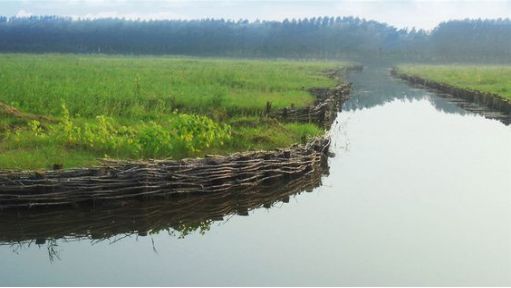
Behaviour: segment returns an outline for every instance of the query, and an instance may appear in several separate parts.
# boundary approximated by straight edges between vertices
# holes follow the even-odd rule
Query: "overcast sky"
[[[353,16],[385,22],[400,28],[405,27],[414,27],[426,29],[431,29],[439,23],[451,19],[478,18],[511,18],[511,0],[463,1],[464,0],[442,1],[397,0],[391,1],[319,0],[295,1],[227,0],[214,1],[206,0],[55,0],[0,0],[0,16],[57,15],[86,18],[122,17],[133,19],[186,19],[213,18],[261,20],[281,20],[287,18],[298,18],[320,16]]]

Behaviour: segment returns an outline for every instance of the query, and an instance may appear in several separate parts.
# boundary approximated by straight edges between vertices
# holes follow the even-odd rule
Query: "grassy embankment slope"
[[[496,94],[511,102],[511,66],[486,66],[452,65],[421,65],[405,64],[397,67],[399,73],[401,73],[426,79],[464,89],[475,90]]]
[[[108,157],[117,159],[180,158],[208,153],[227,153],[238,151],[284,147],[322,133],[323,129],[313,124],[285,123],[259,117],[269,100],[272,104],[272,109],[313,104],[314,98],[306,89],[313,87],[334,87],[337,81],[326,76],[325,70],[340,68],[344,63],[210,59],[195,58],[51,55],[2,54],[0,58],[0,102],[10,106],[0,106],[0,169],[39,169],[50,168],[56,164],[65,168],[96,165],[99,158]]]

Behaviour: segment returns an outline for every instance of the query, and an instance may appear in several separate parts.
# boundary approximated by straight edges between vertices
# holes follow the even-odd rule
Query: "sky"
[[[195,19],[212,18],[260,20],[277,20],[321,16],[352,16],[384,22],[399,28],[409,28],[413,27],[430,30],[441,22],[454,19],[477,18],[511,18],[511,0],[496,0],[478,1],[456,0],[447,1],[435,0],[424,1],[420,0],[393,0],[389,1],[377,0],[370,1],[366,0],[305,0],[293,1],[279,0],[275,1],[263,0],[140,0],[7,0],[0,0],[0,15],[8,16],[53,15],[66,16],[77,18],[102,18],[111,17],[135,19]]]

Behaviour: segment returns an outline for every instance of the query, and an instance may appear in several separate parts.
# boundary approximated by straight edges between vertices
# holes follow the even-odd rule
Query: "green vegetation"
[[[176,109],[183,109],[189,112],[205,112],[213,106],[218,106],[234,113],[242,109],[250,111],[264,107],[267,101],[272,101],[272,107],[280,108],[292,105],[306,106],[314,100],[305,88],[335,85],[334,80],[325,77],[319,72],[332,66],[316,62],[263,61],[247,61],[216,59],[153,57],[95,56],[36,55],[0,54],[0,78],[2,89],[0,100],[6,103],[12,103],[23,111],[39,114],[60,115],[62,102],[66,103],[71,114],[79,114],[83,116],[93,116],[98,115],[132,117],[150,117],[160,113],[168,113]]]
[[[451,85],[460,88],[475,90],[497,94],[508,100],[511,100],[511,66],[478,66],[456,65],[400,65],[398,68],[399,72],[420,77],[426,79]]]
[[[286,61],[235,60],[199,58],[100,56],[2,54],[0,58],[0,157],[0,169],[29,169],[90,166],[98,163],[97,159],[106,157],[118,159],[179,158],[203,155],[207,153],[225,153],[255,149],[268,149],[288,146],[321,134],[323,129],[312,124],[283,123],[260,116],[269,101],[274,109],[292,106],[301,107],[312,104],[315,98],[307,91],[312,87],[331,87],[337,83],[323,72],[340,67],[340,63]]]

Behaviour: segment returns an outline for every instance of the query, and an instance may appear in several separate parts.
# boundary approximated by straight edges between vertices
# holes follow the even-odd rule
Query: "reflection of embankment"
[[[372,67],[365,69],[363,73],[353,73],[349,74],[349,79],[353,84],[354,89],[351,97],[343,104],[343,111],[353,111],[385,105],[395,100],[414,102],[424,100],[428,101],[439,111],[451,114],[459,114],[463,115],[469,112],[475,112],[475,110],[485,110],[484,106],[460,98],[456,98],[445,93],[437,93],[440,91],[428,90],[424,90],[425,86],[419,86],[413,89],[407,84],[401,81],[393,80],[388,72],[388,67]],[[500,120],[505,123],[502,119],[502,113],[488,110],[484,116],[490,118]]]
[[[432,90],[439,93],[436,94],[456,104],[465,110],[479,114],[488,118],[495,119],[507,124],[511,123],[511,101],[505,99],[501,96],[496,94],[460,88],[451,85],[430,80],[421,77],[400,72],[396,67],[391,70],[391,75],[406,81],[415,86]]]
[[[103,206],[93,207],[86,205],[75,207],[42,207],[30,209],[11,209],[0,212],[0,244],[4,245],[21,244],[41,244],[59,239],[86,239],[99,240],[110,239],[120,236],[138,235],[143,236],[153,234],[165,230],[181,236],[196,230],[203,231],[209,229],[209,225],[215,221],[221,221],[227,217],[234,215],[248,215],[251,210],[263,207],[267,209],[280,202],[288,203],[290,197],[320,186],[322,176],[328,173],[327,160],[322,166],[313,173],[293,180],[236,191],[213,193],[198,195],[189,194],[177,195],[165,200],[151,200],[147,201],[133,200],[110,203],[118,206]]]
[[[349,79],[353,84],[354,89],[349,99],[344,104],[342,108],[345,111],[354,111],[362,109],[368,109],[374,107],[381,106],[396,100],[410,101],[419,100],[424,98],[424,93],[419,93],[415,91],[409,91],[406,86],[402,85],[398,82],[394,81],[389,77],[387,67],[372,67],[366,68],[360,73],[349,73]]]

